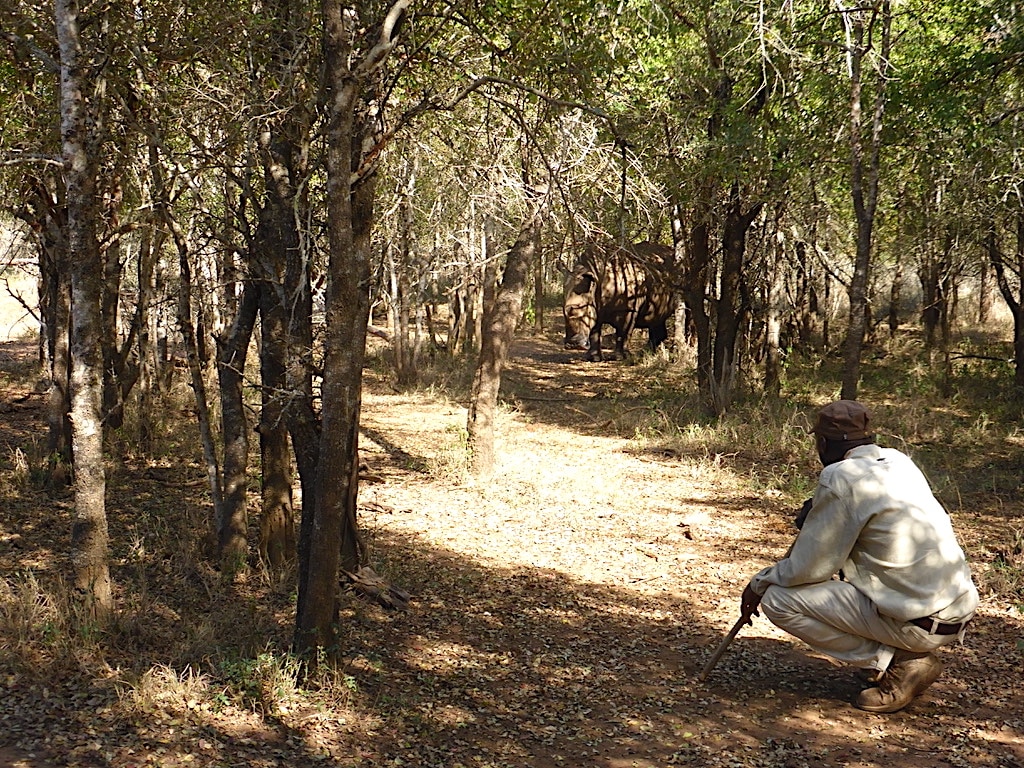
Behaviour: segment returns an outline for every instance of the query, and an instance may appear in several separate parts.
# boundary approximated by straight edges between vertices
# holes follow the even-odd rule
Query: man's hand
[[[813,498],[808,498],[803,504],[796,516],[794,522],[795,526],[799,529],[803,529],[802,528],[807,516],[813,505]]]
[[[763,596],[756,593],[748,583],[741,597],[741,616],[746,618],[745,624],[750,627],[753,623],[752,618],[760,615],[757,610]]]

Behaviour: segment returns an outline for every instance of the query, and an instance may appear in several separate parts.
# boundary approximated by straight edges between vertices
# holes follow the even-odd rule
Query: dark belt
[[[938,635],[957,635],[969,624],[970,620],[961,623],[953,624],[945,623],[926,617],[909,620],[909,622],[931,634]]]

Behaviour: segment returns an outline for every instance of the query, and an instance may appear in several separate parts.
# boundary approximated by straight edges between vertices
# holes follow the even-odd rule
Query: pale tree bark
[[[530,268],[536,257],[535,253],[543,221],[544,208],[542,203],[530,215],[508,255],[501,282],[485,309],[480,352],[475,373],[471,401],[467,421],[467,427],[473,472],[479,480],[486,481],[493,474],[495,459],[495,422],[502,371],[509,355],[517,323],[521,315],[523,295],[526,290]]]
[[[60,89],[62,150],[66,183],[68,245],[71,271],[71,411],[75,499],[72,525],[71,544],[76,589],[93,620],[108,621],[113,609],[109,567],[109,551],[105,496],[105,473],[103,456],[102,393],[103,366],[100,311],[102,263],[98,237],[99,217],[97,183],[99,147],[99,104],[89,102],[85,93],[90,84],[88,60],[83,51],[79,30],[79,7],[74,0],[55,0],[55,13],[61,66]]]
[[[851,8],[844,8],[841,0],[837,0],[847,39],[847,56],[851,87],[850,114],[851,174],[851,192],[857,224],[855,263],[849,290],[849,318],[844,353],[844,364],[841,398],[856,399],[859,385],[862,352],[867,330],[868,316],[867,307],[875,215],[878,197],[884,108],[886,104],[886,86],[890,65],[892,12],[889,0],[861,0]],[[872,51],[867,45],[876,38],[879,42],[874,81],[875,94],[866,147],[862,100],[864,87],[865,66]]]
[[[316,651],[336,646],[339,570],[357,570],[361,553],[356,518],[356,497],[358,489],[358,441],[362,381],[371,276],[370,245],[376,167],[372,151],[376,143],[374,114],[382,108],[374,91],[379,72],[394,47],[398,29],[411,0],[398,0],[389,10],[367,51],[360,51],[360,36],[369,20],[361,17],[362,5],[324,0],[325,91],[327,96],[326,155],[329,265],[325,310],[324,369],[322,388],[322,419],[316,471],[316,500],[309,510],[304,499],[295,647],[310,665],[316,663]]]
[[[785,259],[784,246],[780,238],[775,237],[774,264],[767,278],[764,387],[765,394],[776,399],[781,395],[783,367],[783,349],[782,328],[785,309]],[[781,218],[777,214],[776,227]]]

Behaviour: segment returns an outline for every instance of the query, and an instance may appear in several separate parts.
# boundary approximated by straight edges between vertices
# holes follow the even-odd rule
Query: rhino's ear
[[[594,284],[593,276],[586,272],[580,273],[575,271],[569,275],[570,280],[567,283],[569,293],[581,296],[585,296],[590,293]]]

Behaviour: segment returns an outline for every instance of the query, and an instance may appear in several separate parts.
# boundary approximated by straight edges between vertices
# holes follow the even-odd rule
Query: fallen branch
[[[408,608],[411,597],[409,593],[382,578],[369,566],[364,566],[354,573],[347,571],[343,571],[344,577],[347,578],[349,587],[359,595],[373,600],[384,608],[404,610]]]
[[[967,354],[957,354],[950,357],[951,360],[972,359],[993,361],[1007,363],[1012,363],[1015,361],[1011,358],[1008,358],[992,356]]]

